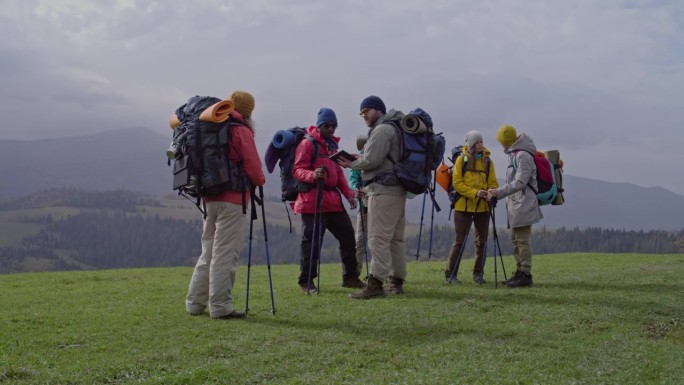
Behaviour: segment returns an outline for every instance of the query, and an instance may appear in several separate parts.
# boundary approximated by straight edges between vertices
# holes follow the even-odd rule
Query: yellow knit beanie
[[[502,125],[499,129],[496,136],[498,142],[504,146],[509,147],[517,140],[517,135],[516,130],[513,126],[509,125]]]
[[[235,109],[245,118],[251,118],[251,115],[255,107],[255,100],[253,96],[249,93],[245,91],[234,91],[230,97],[230,100],[234,101]]]

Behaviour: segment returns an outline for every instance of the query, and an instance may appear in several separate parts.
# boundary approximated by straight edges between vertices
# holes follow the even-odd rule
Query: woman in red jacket
[[[308,128],[308,138],[299,143],[296,150],[293,171],[293,175],[300,185],[298,196],[293,206],[293,211],[302,215],[302,238],[300,264],[299,287],[306,292],[314,292],[318,290],[312,281],[317,275],[318,253],[320,243],[326,230],[330,232],[340,243],[340,250],[343,267],[343,287],[362,288],[366,286],[359,278],[356,257],[355,232],[342,200],[342,194],[347,199],[352,209],[357,208],[353,192],[349,187],[341,167],[328,157],[337,151],[340,138],[333,135],[338,125],[333,109],[321,108],[318,114],[317,125]],[[323,192],[318,213],[316,201],[318,186],[322,184]]]
[[[235,191],[227,191],[217,195],[203,197],[206,208],[206,217],[203,224],[202,245],[202,253],[197,262],[189,286],[189,290],[186,299],[186,311],[192,315],[201,315],[208,305],[211,318],[224,319],[244,318],[246,314],[233,308],[232,293],[237,271],[239,256],[243,247],[246,220],[243,208],[243,194],[247,194],[246,201],[249,202],[249,192]],[[235,124],[231,129],[231,139],[229,145],[229,156],[232,164],[242,163],[242,167],[252,186],[263,186],[265,182],[262,166],[255,144],[251,116],[254,105],[254,99],[251,94],[243,91],[236,91],[230,96],[235,104],[235,111],[230,113],[230,118]]]

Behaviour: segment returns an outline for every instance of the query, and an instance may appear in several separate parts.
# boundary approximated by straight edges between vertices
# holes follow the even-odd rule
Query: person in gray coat
[[[367,299],[383,297],[387,294],[402,294],[404,281],[407,275],[407,262],[405,250],[405,206],[407,191],[399,182],[393,170],[393,164],[401,158],[401,138],[391,122],[399,123],[404,115],[401,111],[392,109],[386,110],[385,104],[379,97],[372,95],[363,100],[360,105],[360,114],[369,129],[368,138],[361,154],[356,155],[353,162],[341,158],[338,162],[342,167],[360,170],[363,182],[363,191],[367,199],[367,242],[372,261],[367,285],[361,292],[349,294],[351,299]],[[390,280],[386,291],[382,286],[385,280]]]
[[[504,147],[504,151],[509,157],[509,164],[506,175],[506,183],[498,188],[493,188],[488,191],[488,199],[495,199],[506,198],[506,205],[508,226],[511,230],[511,236],[517,268],[513,276],[502,283],[509,287],[520,287],[531,286],[533,282],[531,273],[532,265],[532,256],[531,243],[532,225],[539,222],[543,217],[534,191],[537,191],[536,168],[532,154],[536,153],[537,149],[532,139],[525,134],[518,135],[515,128],[509,125],[502,125],[497,132],[497,141]]]

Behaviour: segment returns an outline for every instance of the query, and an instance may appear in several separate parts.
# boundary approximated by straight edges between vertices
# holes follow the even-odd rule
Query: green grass
[[[411,262],[405,295],[376,300],[352,301],[346,297],[351,290],[340,288],[339,264],[322,265],[321,295],[305,296],[296,285],[297,265],[273,265],[277,314],[272,314],[265,266],[253,266],[249,319],[224,321],[185,315],[184,301],[191,268],[141,269],[83,272],[32,273],[0,276],[0,384],[490,384],[682,384],[684,374],[684,255],[580,254],[535,256],[534,287],[525,289],[494,288],[491,259],[485,277],[489,282],[483,286],[442,283],[443,262]],[[241,265],[236,292],[236,308],[244,308],[246,267]],[[472,268],[472,259],[463,263],[461,277],[465,282]],[[509,256],[505,260],[508,274],[514,269]]]

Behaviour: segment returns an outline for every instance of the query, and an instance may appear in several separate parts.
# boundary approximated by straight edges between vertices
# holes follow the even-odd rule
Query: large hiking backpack
[[[551,204],[554,205],[562,205],[564,202],[564,192],[562,175],[564,162],[560,157],[560,154],[558,150],[549,150],[544,152],[551,163],[554,169],[554,173],[555,183],[557,187],[558,193],[556,197]]]
[[[295,201],[299,193],[311,190],[314,185],[302,182],[293,177],[293,171],[296,149],[299,143],[306,138],[312,142],[314,149],[311,160],[312,167],[319,153],[319,149],[317,141],[311,136],[307,134],[306,128],[298,127],[294,127],[286,130],[280,130],[275,133],[266,155],[266,162],[269,173],[273,172],[276,160],[280,168],[281,188],[282,193],[281,198],[283,202],[290,201]]]
[[[197,198],[198,202],[201,197],[217,195],[227,191],[247,191],[250,187],[242,166],[241,162],[230,162],[228,150],[232,127],[237,124],[229,118],[221,122],[207,121],[200,119],[200,115],[208,108],[220,102],[219,98],[204,96],[193,96],[188,102],[177,109],[175,115],[180,123],[174,130],[173,141],[167,155],[173,166],[173,189],[178,191],[179,195],[189,196]]]
[[[462,196],[454,189],[452,181],[453,175],[453,168],[456,164],[457,158],[460,156],[464,156],[462,163],[462,177],[468,170],[468,157],[463,154],[463,145],[455,146],[451,151],[452,155],[449,159],[453,165],[450,168],[443,164],[438,168],[437,172],[439,173],[438,178],[440,181],[440,186],[447,191],[450,203],[450,207],[454,208],[456,203]],[[489,176],[491,165],[491,159],[487,156],[485,159],[485,170],[486,180],[489,180]]]
[[[434,134],[431,117],[421,109],[417,108],[399,120],[392,120],[387,122],[393,125],[400,138],[400,159],[394,163],[393,171],[401,185],[410,193],[419,194],[429,191],[432,181],[432,172],[436,170],[442,162],[445,149],[445,139],[441,133]]]
[[[532,153],[526,150],[522,150],[530,154],[533,158],[536,168],[537,189],[534,189],[528,182],[528,187],[536,194],[539,205],[547,205],[552,203],[557,197],[559,193],[558,187],[556,183],[556,168],[543,152]],[[521,150],[516,150],[513,154],[513,166],[516,172],[518,168],[517,159],[517,155]],[[561,202],[555,204],[563,204]]]

